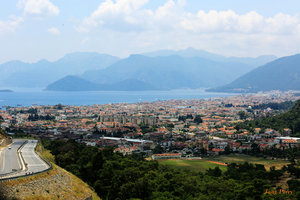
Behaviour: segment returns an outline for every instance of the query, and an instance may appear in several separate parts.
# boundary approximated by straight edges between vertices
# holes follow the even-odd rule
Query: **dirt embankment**
[[[101,200],[92,189],[88,185],[78,178],[70,173],[59,167],[54,164],[54,169],[48,172],[33,176],[9,181],[5,181],[0,184],[0,199],[6,199],[10,200],[15,199],[23,199],[27,200],[32,199],[52,199],[89,200]]]
[[[12,143],[12,138],[11,137],[7,137],[7,136],[0,133],[0,148],[4,147]]]
[[[80,179],[74,175],[70,173],[58,166],[54,164],[54,157],[49,151],[44,149],[39,143],[36,149],[37,153],[52,163],[53,169],[49,171],[40,174],[22,178],[0,182],[0,199],[15,200],[38,200],[49,199],[54,200],[58,199],[77,200],[100,200],[100,199],[91,187],[90,187]],[[10,138],[4,135],[2,136],[7,138],[5,142],[9,143]],[[3,137],[0,141],[4,139]]]

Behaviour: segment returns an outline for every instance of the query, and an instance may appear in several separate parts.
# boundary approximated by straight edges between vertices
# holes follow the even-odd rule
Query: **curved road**
[[[13,172],[13,170],[21,170],[21,164],[19,159],[17,153],[18,148],[27,140],[19,139],[15,139],[17,140],[13,140],[13,143],[7,147],[3,149],[1,153],[0,154],[0,175]]]
[[[9,177],[15,177],[24,175],[29,173],[33,173],[40,172],[49,168],[50,168],[35,152],[35,148],[37,144],[37,140],[15,139],[12,144],[7,147],[0,152],[0,177],[4,178]],[[25,142],[26,142],[24,146],[19,150],[20,153],[17,152],[18,148]],[[13,172],[17,170],[20,171],[17,173],[13,173]],[[7,176],[4,174],[8,174],[6,173],[12,173]],[[22,158],[18,156],[21,154]]]
[[[48,169],[49,167],[35,152],[35,148],[37,144],[38,141],[36,140],[28,140],[28,141],[21,150],[22,157],[24,158],[25,165],[27,166],[27,170],[23,172],[28,173],[34,173],[42,171]]]

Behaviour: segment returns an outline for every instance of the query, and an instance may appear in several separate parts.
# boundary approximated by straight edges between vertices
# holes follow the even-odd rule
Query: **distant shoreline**
[[[55,105],[59,103],[66,105],[91,105],[98,104],[121,103],[132,103],[149,102],[161,100],[182,99],[206,99],[211,98],[233,96],[237,94],[223,93],[208,93],[201,90],[171,90],[169,91],[83,91],[79,92],[45,91],[38,91],[30,92],[16,91],[12,93],[5,92],[1,93],[0,100],[0,106],[16,106],[20,105],[25,106],[32,106],[33,104],[40,105]]]
[[[3,89],[5,90],[0,90],[0,92],[12,92],[14,91],[7,89]]]

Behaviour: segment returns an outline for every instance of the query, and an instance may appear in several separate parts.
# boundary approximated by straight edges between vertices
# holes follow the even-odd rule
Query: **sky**
[[[285,56],[300,53],[300,0],[294,0],[170,0],[38,0],[0,0],[0,64],[12,60],[21,60],[27,62],[35,62],[42,59],[54,61],[69,53],[76,52],[98,52],[126,58],[128,55],[165,49],[179,50],[191,47],[227,56],[252,57],[263,55]]]

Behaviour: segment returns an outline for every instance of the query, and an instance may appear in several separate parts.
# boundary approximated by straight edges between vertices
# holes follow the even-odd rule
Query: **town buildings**
[[[226,152],[243,152],[252,150],[255,143],[261,151],[274,147],[278,148],[299,146],[299,140],[294,138],[283,138],[291,135],[291,130],[287,127],[283,130],[279,130],[255,128],[251,130],[241,129],[237,130],[234,125],[245,120],[251,120],[260,116],[273,115],[279,112],[270,108],[262,109],[252,109],[256,106],[267,103],[278,103],[297,100],[299,97],[290,92],[273,92],[259,94],[231,96],[233,97],[186,100],[175,100],[135,103],[126,103],[84,106],[69,106],[57,105],[53,106],[9,107],[0,110],[0,114],[2,118],[1,127],[12,134],[30,134],[37,137],[44,137],[52,139],[73,139],[79,142],[98,147],[113,146],[119,153],[128,154],[139,152],[148,155],[159,145],[163,152],[183,156],[216,155]],[[201,117],[201,124],[195,120],[196,116]]]

